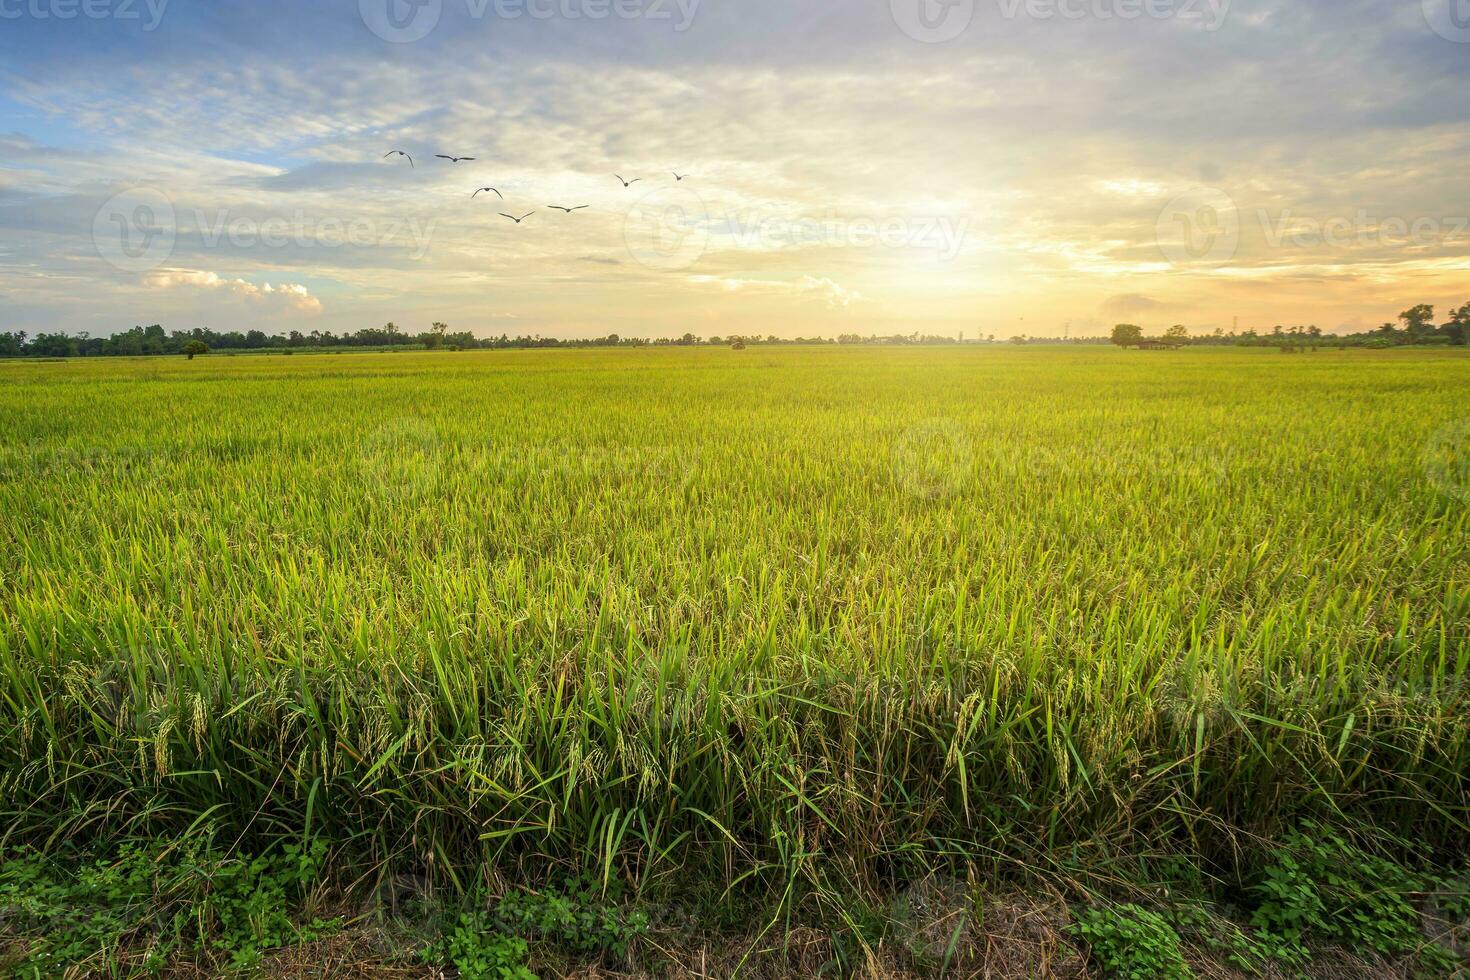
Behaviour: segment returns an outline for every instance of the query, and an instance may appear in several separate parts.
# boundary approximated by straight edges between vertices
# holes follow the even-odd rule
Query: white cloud
[[[853,302],[862,300],[862,294],[846,288],[831,279],[807,276],[795,281],[754,279],[697,275],[690,277],[690,281],[700,285],[711,286],[726,293],[753,292],[772,294],[783,294],[821,300],[832,309],[847,309]]]
[[[861,293],[848,289],[829,279],[805,276],[801,284],[801,291],[823,297],[831,308],[847,309],[854,301],[862,300]]]
[[[322,304],[304,285],[287,283],[273,284],[268,282],[256,284],[240,278],[226,279],[211,271],[183,269],[161,269],[146,275],[144,283],[148,288],[169,290],[182,289],[196,289],[223,293],[240,302],[265,307],[273,312],[312,315],[321,314]]]

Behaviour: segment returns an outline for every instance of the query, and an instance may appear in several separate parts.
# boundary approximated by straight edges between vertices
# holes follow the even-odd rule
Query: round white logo
[[[1156,226],[1157,243],[1163,255],[1170,263],[1183,266],[1204,262],[1225,263],[1235,257],[1240,241],[1240,217],[1234,200],[1225,192],[1212,188],[1198,188],[1171,200],[1159,214]]]
[[[949,498],[960,490],[974,463],[973,447],[967,432],[957,421],[947,418],[933,418],[909,427],[900,437],[893,448],[892,461],[894,479],[905,492],[917,498],[931,500]]]
[[[358,460],[366,492],[379,500],[413,498],[431,491],[439,477],[441,447],[436,430],[428,421],[417,418],[398,418],[385,423],[363,441]]]
[[[1470,418],[1459,420],[1443,427],[1432,436],[1422,455],[1422,464],[1427,477],[1442,493],[1470,503]]]
[[[891,13],[896,24],[910,38],[925,43],[942,43],[954,40],[966,31],[973,19],[976,7],[975,0],[890,0]]]
[[[443,0],[359,0],[358,5],[361,18],[370,31],[384,41],[398,44],[416,42],[428,36],[437,26],[442,14]]]
[[[167,262],[173,253],[177,235],[175,210],[169,198],[159,190],[136,186],[120,192],[107,200],[95,214],[92,232],[94,243],[100,257],[120,271],[140,273],[155,269]]]
[[[1428,24],[1435,33],[1450,41],[1463,44],[1470,43],[1470,0],[1422,0],[1423,13]]]
[[[676,271],[689,268],[701,258],[708,247],[710,214],[704,200],[693,190],[677,186],[658,189],[643,195],[625,215],[624,236],[630,255],[643,266],[664,271]]]

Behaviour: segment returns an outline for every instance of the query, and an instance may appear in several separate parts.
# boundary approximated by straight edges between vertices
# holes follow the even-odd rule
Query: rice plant
[[[312,834],[367,868],[412,868],[459,887],[555,864],[638,886],[667,875],[820,880],[834,866],[873,879],[1161,841],[1228,864],[1242,835],[1272,835],[1302,819],[1366,819],[1463,858],[1470,814],[1470,527],[1462,456],[1470,361],[1451,352],[1331,352],[1298,359],[1245,350],[1151,356],[1102,349],[862,348],[353,355],[0,363],[0,827],[7,845],[212,834],[258,851]]]

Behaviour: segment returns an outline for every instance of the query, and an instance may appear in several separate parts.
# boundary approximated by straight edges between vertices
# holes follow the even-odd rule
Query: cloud
[[[800,291],[818,296],[824,299],[830,307],[846,309],[854,302],[862,299],[861,293],[848,289],[829,279],[807,276],[802,279]]]
[[[321,313],[323,304],[303,285],[286,283],[275,285],[268,282],[257,285],[240,278],[226,279],[213,272],[187,269],[162,269],[147,274],[143,282],[148,288],[165,290],[194,289],[224,294],[236,301],[266,308],[269,312],[314,315]]]
[[[833,309],[847,309],[853,302],[862,300],[862,294],[844,287],[830,279],[807,276],[795,281],[746,279],[697,275],[690,277],[690,281],[700,285],[712,286],[726,293],[752,292],[778,295],[782,294],[820,300]]]
[[[1109,297],[1101,305],[1100,309],[1103,314],[1110,317],[1117,316],[1127,317],[1148,314],[1162,313],[1169,308],[1169,304],[1141,294],[1123,294]]]
[[[333,330],[391,319],[489,330],[500,311],[535,329],[567,335],[680,334],[693,322],[722,333],[777,329],[808,335],[832,324],[879,333],[916,320],[926,329],[1003,332],[1020,319],[1164,316],[1194,326],[1240,313],[1243,328],[1285,322],[1382,322],[1407,305],[1406,291],[1443,305],[1470,297],[1464,240],[1409,247],[1379,236],[1343,245],[1268,239],[1308,218],[1321,228],[1368,207],[1372,220],[1452,219],[1469,199],[1470,58],[1426,27],[1418,4],[1364,0],[1250,0],[1212,33],[1157,19],[1003,17],[995,4],[979,3],[972,28],[948,45],[922,45],[903,35],[883,0],[704,0],[685,32],[671,20],[506,19],[447,2],[440,27],[420,44],[384,45],[362,26],[357,0],[263,1],[244,7],[173,4],[152,33],[125,21],[18,19],[0,33],[0,283],[27,311],[29,328],[101,330],[159,316],[215,323],[264,311],[318,315]],[[101,262],[92,236],[98,208],[117,190],[164,188],[177,210],[175,263],[187,270],[228,268],[231,278],[156,273],[145,287]],[[1227,193],[1240,208],[1242,242],[1227,263],[1172,266],[1160,252],[1158,220],[1167,201],[1202,184]],[[635,260],[627,235],[630,208],[652,190],[696,194],[710,216],[708,246],[690,268],[669,275]],[[966,231],[964,248],[944,258],[910,247],[785,248],[754,233],[744,216],[768,218],[774,228],[942,219]],[[486,183],[539,216],[516,228],[470,191]],[[308,230],[278,248],[228,233],[235,221]],[[544,211],[547,202],[592,205],[573,219]],[[433,159],[439,151],[480,157],[473,170]],[[300,283],[331,284],[329,310]],[[381,157],[396,147],[412,152],[418,167]],[[631,193],[613,180],[614,171],[644,178]],[[668,171],[693,175],[675,188]]]

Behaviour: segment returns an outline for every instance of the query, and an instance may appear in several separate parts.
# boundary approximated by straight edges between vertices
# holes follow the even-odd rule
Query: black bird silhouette
[[[590,207],[587,205],[572,207],[567,207],[552,205],[548,205],[549,208],[556,210],[560,210],[568,214],[572,213],[576,211]]]
[[[462,162],[474,161],[477,158],[467,157],[458,157],[441,154],[436,154],[436,158],[443,159],[455,164]]]
[[[410,162],[411,168],[415,166],[412,157],[404,151],[398,150],[394,150],[384,155],[383,159],[396,155],[405,157]]]
[[[483,187],[472,193],[472,198],[476,198],[480,192],[495,192],[500,199],[504,200],[503,194],[493,187]]]
[[[500,215],[513,221],[518,225],[527,218],[533,215],[535,211],[525,214],[519,218],[502,212]]]
[[[636,178],[630,181],[621,177],[621,175],[615,174],[615,177],[620,180],[625,188],[629,187],[633,184],[641,181],[641,178]]]
[[[676,181],[681,181],[691,175],[681,175],[676,172],[672,172],[674,177],[675,175]]]

